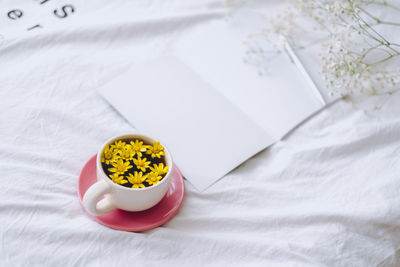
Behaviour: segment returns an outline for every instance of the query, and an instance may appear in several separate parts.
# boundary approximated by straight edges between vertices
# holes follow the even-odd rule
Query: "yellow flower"
[[[162,175],[168,173],[169,167],[170,166],[165,166],[165,168],[163,163],[159,163],[161,164],[154,164],[153,167],[150,167],[150,170],[155,173],[159,175]]]
[[[164,155],[165,155],[164,150],[164,148],[161,144],[160,146],[160,142],[153,141],[153,146],[149,146],[148,150],[145,152],[150,155],[151,155],[152,158],[156,157],[159,158]]]
[[[117,162],[113,162],[112,165],[115,168],[110,168],[109,170],[114,173],[121,174],[125,173],[127,170],[133,167],[130,163],[129,161],[125,162],[121,159],[120,158]]]
[[[154,172],[150,172],[147,176],[146,182],[147,181],[150,185],[154,185],[157,184],[160,180],[161,178],[162,180],[162,176],[161,176]]]
[[[145,152],[147,148],[147,146],[145,145],[143,145],[143,141],[135,140],[130,142],[131,148],[131,150],[133,154],[132,156],[134,156],[136,154],[140,157],[142,157],[142,152]]]
[[[114,150],[121,151],[126,145],[126,143],[120,140],[118,140],[114,142],[115,143],[111,145],[111,148],[116,149]]]
[[[104,149],[102,154],[101,155],[101,160],[102,164],[104,161],[106,164],[110,164],[110,162],[115,162],[117,160],[117,156],[115,151],[113,150],[115,149],[110,148],[109,145],[106,145]]]
[[[132,159],[134,155],[133,153],[130,145],[126,145],[123,149],[117,152],[120,156],[123,159],[127,161]]]
[[[128,182],[129,181],[125,180],[123,176],[119,176],[119,174],[117,173],[113,173],[115,174],[110,175],[110,177],[114,183],[119,184],[124,184]]]
[[[148,167],[149,169],[149,164],[152,162],[148,161],[146,160],[148,159],[139,157],[137,159],[133,159],[133,163],[137,166],[136,167],[144,172],[145,172]]]
[[[137,173],[139,172],[135,171],[133,176],[131,173],[127,176],[127,178],[132,185],[132,188],[144,188],[145,186],[142,182],[146,180],[147,175],[143,176],[143,173],[141,172]]]

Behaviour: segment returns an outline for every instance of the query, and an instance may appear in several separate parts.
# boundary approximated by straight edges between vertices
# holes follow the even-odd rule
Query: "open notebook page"
[[[229,21],[220,20],[201,25],[186,34],[175,44],[174,52],[183,62],[262,127],[271,135],[278,140],[302,121],[326,105],[317,98],[304,77],[286,54],[282,53],[271,58],[268,70],[264,75],[259,75],[258,70],[255,66],[243,62],[243,57],[246,53],[246,48],[242,41],[248,40],[248,34],[261,28],[265,23],[266,19],[254,12],[251,14],[237,15]]]

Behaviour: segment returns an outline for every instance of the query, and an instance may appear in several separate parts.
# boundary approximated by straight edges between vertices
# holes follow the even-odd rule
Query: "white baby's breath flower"
[[[305,32],[317,29],[329,33],[329,39],[321,44],[321,51],[318,55],[322,62],[320,73],[328,88],[339,87],[351,94],[357,92],[370,95],[385,93],[391,94],[400,88],[400,67],[395,66],[392,70],[384,68],[386,64],[400,59],[400,46],[382,38],[373,27],[378,23],[383,27],[385,19],[375,18],[373,13],[364,13],[370,7],[375,8],[385,2],[389,9],[393,0],[348,0],[289,0],[294,4],[287,8],[278,16],[270,22],[271,30],[262,30],[257,35],[249,37],[245,45],[250,48],[243,60],[250,64],[257,64],[262,76],[269,71],[264,67],[269,67],[271,53],[279,53],[282,49],[280,44],[276,47],[270,45],[274,35],[283,35],[290,39],[296,44]],[[300,27],[299,19],[309,19],[312,24],[306,29]],[[373,53],[376,49],[385,50],[383,58],[372,58]],[[257,46],[253,45],[257,37]],[[265,42],[260,45],[260,38]],[[392,55],[385,57],[385,53]]]

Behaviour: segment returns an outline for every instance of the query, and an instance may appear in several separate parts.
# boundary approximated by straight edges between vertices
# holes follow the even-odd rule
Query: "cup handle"
[[[84,195],[83,200],[83,204],[86,210],[90,213],[96,216],[98,216],[106,213],[116,208],[108,199],[107,197],[99,201],[98,200],[100,197],[106,194],[111,192],[111,188],[109,184],[106,183],[108,182],[102,181],[98,181],[89,188]]]

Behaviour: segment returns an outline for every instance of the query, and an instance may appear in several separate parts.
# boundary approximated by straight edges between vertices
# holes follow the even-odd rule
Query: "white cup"
[[[98,181],[89,188],[84,195],[83,200],[83,205],[87,211],[96,216],[104,214],[117,208],[128,211],[142,211],[150,208],[154,206],[163,198],[167,191],[172,171],[173,171],[173,162],[170,154],[164,144],[161,144],[164,148],[166,164],[168,167],[168,172],[162,180],[156,184],[145,188],[129,188],[115,183],[107,176],[102,167],[101,160],[101,155],[106,145],[113,143],[115,140],[131,138],[141,139],[146,143],[152,144],[154,139],[141,134],[124,134],[126,135],[117,136],[110,139],[103,144],[97,154],[96,164],[97,166],[97,179]],[[104,197],[102,200],[98,201],[103,195]]]

